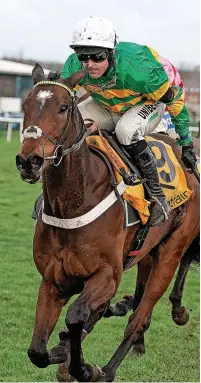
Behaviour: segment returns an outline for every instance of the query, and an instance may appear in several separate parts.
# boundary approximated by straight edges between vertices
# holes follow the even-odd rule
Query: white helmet
[[[80,21],[77,25],[75,29],[73,34],[72,43],[70,46],[72,48],[79,47],[77,46],[102,47],[112,49],[114,49],[116,42],[116,33],[114,28],[111,22],[107,19],[103,17],[96,17],[90,16]]]

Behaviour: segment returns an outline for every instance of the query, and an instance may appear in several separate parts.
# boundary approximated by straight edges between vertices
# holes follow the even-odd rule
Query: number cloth
[[[176,158],[171,147],[160,140],[156,140],[151,137],[146,136],[145,138],[152,150],[156,158],[156,164],[160,183],[164,193],[170,205],[171,209],[174,209],[183,204],[190,198],[192,191],[188,188],[184,172]],[[139,213],[142,223],[145,224],[150,216],[149,208],[150,202],[145,199],[144,186],[141,184],[133,186],[128,186],[123,194],[123,198],[131,204]],[[89,136],[86,138],[88,146],[94,147],[106,154],[109,159],[112,159],[118,169],[124,167],[127,172],[128,168],[104,137],[96,136]],[[118,171],[114,168],[115,175],[118,183],[121,183],[122,178]]]

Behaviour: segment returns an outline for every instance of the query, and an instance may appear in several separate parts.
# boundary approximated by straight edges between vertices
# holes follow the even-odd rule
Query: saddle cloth
[[[176,158],[171,147],[162,141],[154,139],[148,136],[144,137],[155,155],[160,184],[172,210],[183,204],[190,198],[192,191],[188,188],[185,175],[182,168]],[[108,142],[106,138],[102,136],[95,135],[86,137],[87,144],[91,147],[103,152],[111,162],[117,182],[120,183],[122,179],[118,169],[124,168],[126,172],[129,170],[127,166],[111,146]],[[138,185],[128,186],[123,194],[123,198],[138,211],[142,224],[145,225],[150,215],[149,207],[151,203],[145,197],[145,193],[143,185],[141,183]]]

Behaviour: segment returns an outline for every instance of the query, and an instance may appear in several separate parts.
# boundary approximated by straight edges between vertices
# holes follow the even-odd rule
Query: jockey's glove
[[[197,160],[195,153],[195,150],[192,142],[191,144],[182,146],[182,156],[181,158],[186,168],[191,170],[191,172],[194,172],[196,168],[196,164]]]

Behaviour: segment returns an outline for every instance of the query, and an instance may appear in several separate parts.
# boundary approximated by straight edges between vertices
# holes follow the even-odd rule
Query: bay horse
[[[144,243],[138,254],[138,261],[151,252],[154,254],[152,268],[141,301],[132,315],[125,330],[123,340],[109,362],[102,368],[85,363],[81,343],[86,334],[86,324],[92,327],[101,318],[115,294],[120,283],[123,271],[123,264],[129,252],[130,246],[140,225],[124,229],[124,215],[122,204],[118,201],[92,222],[80,227],[79,225],[80,217],[90,212],[112,192],[111,180],[108,168],[101,158],[89,149],[85,140],[87,133],[76,104],[72,90],[84,75],[83,70],[64,80],[52,81],[45,79],[42,67],[36,63],[33,73],[34,88],[23,103],[24,115],[24,124],[23,129],[24,141],[16,158],[16,164],[22,179],[30,183],[36,183],[42,176],[44,200],[44,205],[37,222],[33,244],[33,251],[35,264],[42,277],[37,303],[35,325],[31,344],[28,351],[28,355],[32,363],[41,368],[54,364],[64,363],[68,359],[70,360],[69,371],[70,375],[79,381],[114,381],[117,368],[128,352],[138,340],[147,326],[153,308],[168,287],[182,257],[199,231],[199,184],[193,175],[184,170],[189,188],[194,191],[189,201],[176,209],[172,210],[168,220],[159,226],[150,228]],[[57,322],[63,307],[75,293],[80,296],[69,306],[66,317],[66,325],[69,331],[67,339],[60,339],[60,343],[48,351],[47,346],[49,338]],[[77,226],[67,229],[43,222],[43,215],[52,216],[54,223],[61,219],[77,222]],[[174,152],[180,163],[181,151],[170,141]]]

